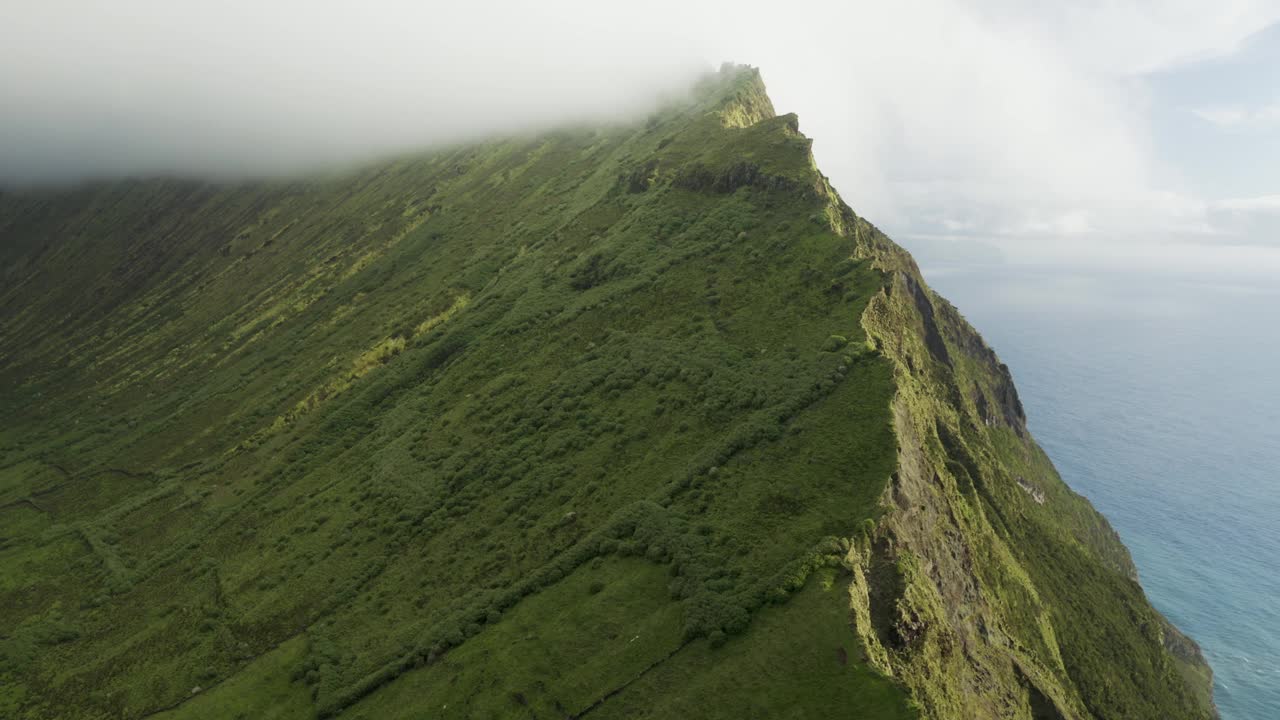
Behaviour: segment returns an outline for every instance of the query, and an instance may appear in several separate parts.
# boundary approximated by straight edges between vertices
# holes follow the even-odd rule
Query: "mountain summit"
[[[572,129],[409,156],[342,176],[304,181],[219,184],[170,180],[125,181],[0,195],[0,621],[0,715],[11,718],[742,718],[1209,718],[1210,672],[1195,646],[1148,605],[1127,552],[1105,520],[1064,484],[1030,435],[1009,371],[955,309],[930,290],[910,257],[841,200],[817,167],[795,115],[776,115],[756,69],[728,65],[684,98],[636,124]]]

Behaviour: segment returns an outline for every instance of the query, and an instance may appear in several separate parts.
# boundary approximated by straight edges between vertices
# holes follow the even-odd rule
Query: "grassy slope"
[[[0,625],[0,715],[19,717],[136,717],[169,707],[168,717],[446,716],[582,715],[864,717],[944,717],[1195,717],[1203,704],[1186,689],[1114,532],[1061,482],[1022,428],[1013,388],[975,332],[925,287],[909,258],[841,203],[814,165],[793,116],[775,117],[755,73],[731,71],[639,126],[567,131],[443,151],[317,182],[226,186],[154,181],[0,197],[0,408]],[[1016,478],[1045,491],[1045,505],[1033,503]]]
[[[532,604],[593,558],[644,557],[661,571],[655,597],[664,631],[680,642],[745,633],[761,606],[785,601],[814,567],[835,561],[830,537],[847,536],[874,515],[893,462],[890,366],[866,350],[857,318],[883,281],[823,219],[821,201],[803,188],[812,176],[807,143],[789,117],[774,118],[754,74],[709,80],[696,101],[669,108],[639,127],[568,131],[441,152],[312,183],[222,187],[174,182],[128,183],[0,198],[4,235],[3,356],[2,568],[4,702],[11,716],[137,717],[162,708],[224,715],[247,697],[303,716],[341,712],[414,666],[434,667],[502,629],[514,610],[552,628],[559,604]],[[902,692],[863,668],[850,690],[906,713]],[[606,667],[565,690],[564,703],[596,696],[617,683]],[[606,605],[600,623],[629,621],[633,607]],[[655,644],[646,663],[671,651]],[[848,609],[830,594],[832,613]]]

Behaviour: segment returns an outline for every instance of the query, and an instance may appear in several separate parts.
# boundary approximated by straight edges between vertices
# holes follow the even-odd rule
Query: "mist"
[[[661,98],[682,91],[710,64],[691,52],[655,52],[645,27],[655,19],[640,10],[603,12],[589,3],[513,3],[488,7],[413,3],[230,2],[217,4],[136,0],[108,3],[54,1],[14,9],[0,34],[0,183],[21,184],[160,173],[225,178],[298,173],[401,151],[575,122],[605,122],[631,118],[652,109]]]
[[[1280,97],[1272,80],[1280,69],[1280,7],[1266,0],[1135,0],[1082,4],[996,0],[903,0],[897,3],[802,0],[793,3],[712,1],[415,3],[398,1],[257,3],[124,0],[112,3],[56,0],[9,7],[0,30],[0,186],[159,174],[226,179],[297,174],[497,134],[638,118],[726,60],[759,66],[778,111],[798,113],[821,167],[850,204],[914,251],[1027,264],[1064,263],[1191,273],[1205,265],[1270,278],[1280,276],[1280,188],[1270,169],[1280,163]]]

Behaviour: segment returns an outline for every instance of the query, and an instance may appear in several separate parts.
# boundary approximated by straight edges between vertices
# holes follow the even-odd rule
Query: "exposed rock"
[[[1016,482],[1020,488],[1026,492],[1038,504],[1043,505],[1046,501],[1046,497],[1044,492],[1027,481],[1022,476],[1016,477]]]

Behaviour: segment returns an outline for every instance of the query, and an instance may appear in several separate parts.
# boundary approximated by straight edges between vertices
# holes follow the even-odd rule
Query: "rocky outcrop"
[[[724,64],[720,70],[720,77],[730,79],[735,83],[734,92],[722,101],[717,110],[723,126],[729,128],[743,128],[751,126],[761,121],[775,117],[776,113],[773,105],[766,91],[758,69],[736,67],[731,64]]]
[[[893,408],[899,451],[898,469],[883,499],[884,514],[874,531],[851,548],[845,560],[853,575],[850,592],[853,623],[873,664],[907,685],[927,718],[1004,718],[1213,717],[1210,672],[1195,646],[1149,606],[1137,582],[1131,559],[1109,524],[1086,501],[1066,487],[1026,429],[1026,417],[1008,368],[950,304],[930,292],[912,258],[851,210],[830,190],[828,212],[833,229],[859,239],[859,255],[886,273],[885,289],[870,304],[861,319],[870,343],[894,363],[898,389]],[[1098,661],[1104,657],[1143,668],[1127,677]]]

